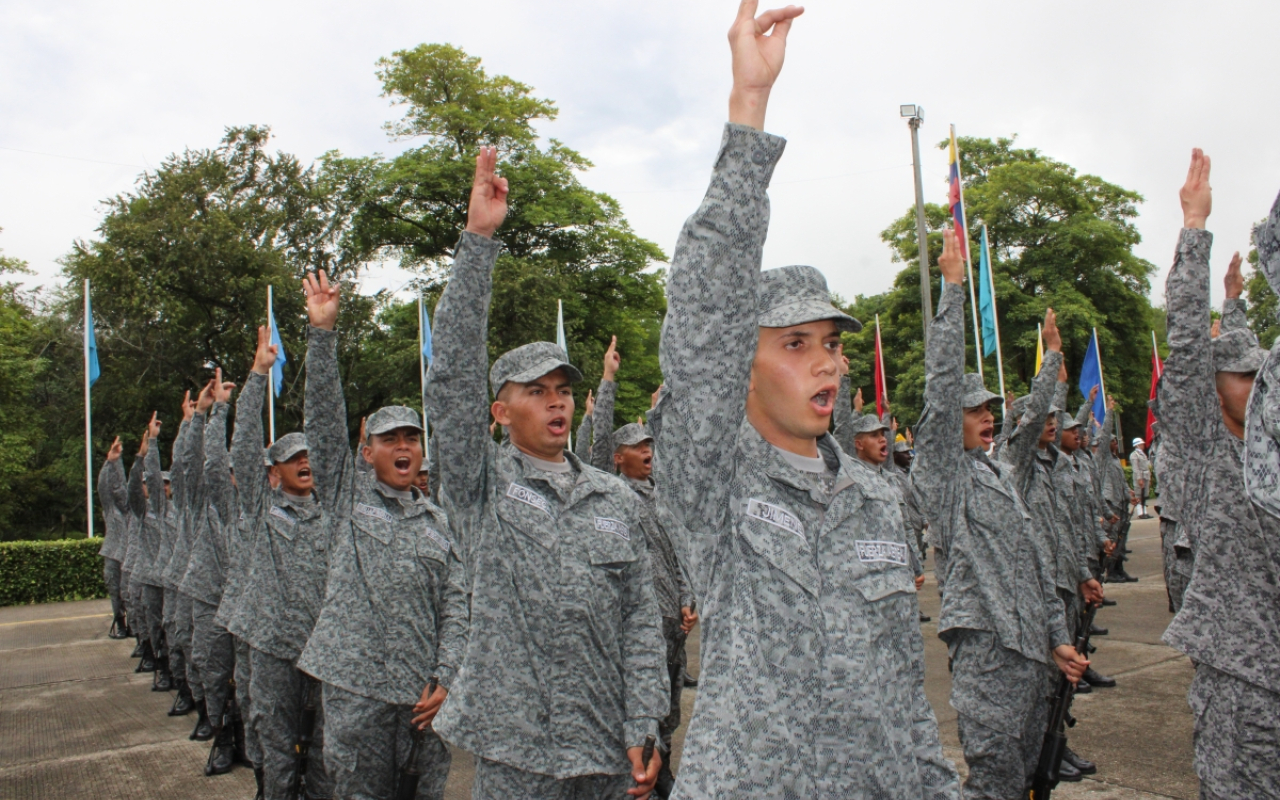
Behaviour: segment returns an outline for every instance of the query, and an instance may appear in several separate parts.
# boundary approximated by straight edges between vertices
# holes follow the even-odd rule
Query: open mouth
[[[980,433],[980,440],[986,445],[990,445],[994,440],[994,426],[983,427]]]
[[[645,467],[651,467],[652,461],[652,457],[647,457],[643,459],[643,463]]]
[[[548,423],[547,427],[550,433],[554,436],[559,436],[564,435],[567,430],[567,420],[563,417],[555,417]]]
[[[408,456],[402,456],[395,459],[394,466],[397,471],[403,474],[408,474],[410,467],[410,460]]]
[[[312,472],[309,467],[305,467],[298,470],[297,477],[300,479],[306,479],[312,477]]]
[[[833,410],[835,393],[835,389],[829,387],[822,390],[811,397],[810,403],[817,413],[825,415],[830,415]]]

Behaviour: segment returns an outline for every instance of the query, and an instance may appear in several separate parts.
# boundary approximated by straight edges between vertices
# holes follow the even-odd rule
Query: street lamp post
[[[900,117],[907,118],[911,133],[915,187],[916,215],[921,286],[922,320],[926,345],[928,334],[928,326],[933,316],[928,256],[927,234],[923,196],[923,186],[918,131],[923,121],[924,113],[922,106],[905,104],[900,106]]]

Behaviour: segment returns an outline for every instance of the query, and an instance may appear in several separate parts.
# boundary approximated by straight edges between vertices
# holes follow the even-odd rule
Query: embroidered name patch
[[[619,520],[608,518],[595,517],[595,526],[596,530],[608,532],[612,533],[626,540],[630,541],[629,530],[627,525]]]
[[[887,562],[904,566],[908,564],[907,549],[904,544],[893,542],[856,540],[855,545],[859,560],[865,563],[878,562]]]
[[[449,551],[451,547],[449,540],[444,537],[431,527],[427,527],[425,530],[426,535],[447,551]]]
[[[507,497],[529,505],[539,509],[545,513],[550,514],[550,504],[543,496],[528,488],[511,482],[506,493]]]
[[[746,514],[749,516],[783,529],[803,539],[804,535],[803,525],[800,520],[784,508],[753,498],[748,501]]]
[[[269,510],[271,515],[283,520],[290,524],[295,524],[295,521],[289,513],[284,509],[278,506],[274,506]]]
[[[360,514],[389,522],[395,521],[391,514],[384,510],[379,508],[362,503],[358,503],[355,511]]]

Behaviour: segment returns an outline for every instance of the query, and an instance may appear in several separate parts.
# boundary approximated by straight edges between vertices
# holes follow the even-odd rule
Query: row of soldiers
[[[995,409],[1004,401],[964,371],[963,262],[953,233],[945,237],[942,296],[927,339],[925,400],[908,481],[890,474],[883,421],[853,414],[829,434],[842,397],[841,333],[862,327],[832,303],[824,277],[810,266],[760,270],[769,217],[768,184],[786,143],[762,128],[797,6],[756,14],[756,1],[744,0],[729,35],[734,67],[728,118],[707,193],[680,233],[671,264],[659,359],[665,380],[645,425],[614,430],[606,414],[595,413],[588,461],[567,449],[579,371],[554,343],[534,342],[488,360],[489,311],[509,188],[491,147],[479,152],[466,223],[440,303],[425,400],[435,430],[430,490],[414,486],[424,458],[421,421],[411,409],[389,406],[371,415],[357,455],[351,452],[337,354],[340,289],[321,272],[304,283],[309,321],[304,432],[283,437],[268,450],[277,488],[263,471],[261,405],[275,353],[264,329],[237,410],[229,462],[219,462],[232,388],[219,377],[203,392],[187,430],[203,435],[205,484],[178,514],[178,538],[194,535],[179,604],[204,536],[221,571],[221,596],[191,597],[192,646],[216,740],[228,729],[227,702],[211,696],[232,669],[247,719],[245,749],[268,798],[391,798],[410,774],[418,797],[439,797],[449,768],[448,742],[475,755],[474,798],[646,798],[667,772],[678,641],[693,621],[694,597],[702,620],[700,685],[671,798],[960,798],[959,775],[942,753],[936,717],[925,695],[915,532],[927,526],[943,602],[938,628],[952,655],[952,696],[969,771],[964,797],[1023,798],[1047,728],[1045,692],[1051,673],[1106,684],[1073,643],[1081,605],[1103,603],[1099,560],[1123,551],[1106,488],[1115,475],[1106,419],[1092,468],[1078,432],[1085,421],[1060,415],[1061,345],[1052,310],[1045,317],[1046,362],[995,453]],[[1204,524],[1222,524],[1227,493],[1188,456],[1180,522],[1197,548],[1194,574],[1171,632],[1197,662],[1197,682],[1270,713],[1272,695],[1245,692],[1235,680],[1272,679],[1277,659],[1244,660],[1259,643],[1274,643],[1276,564],[1254,537],[1238,543]],[[1219,413],[1206,386],[1205,355],[1196,355],[1169,385],[1195,401],[1200,426]],[[1197,750],[1231,741],[1239,709],[1207,700],[1198,717]],[[1257,572],[1232,587],[1248,624],[1227,624],[1211,615],[1235,553]],[[1213,767],[1233,777],[1276,767],[1239,747]],[[1255,792],[1218,791],[1215,796],[1265,796],[1274,779]],[[606,380],[596,410],[611,398]]]

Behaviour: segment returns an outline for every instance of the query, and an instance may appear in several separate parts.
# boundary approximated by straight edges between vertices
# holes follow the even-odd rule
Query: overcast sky
[[[77,238],[91,238],[103,212],[99,201],[131,188],[139,172],[178,150],[214,146],[228,125],[269,124],[276,147],[310,160],[333,148],[349,155],[396,152],[413,143],[388,141],[380,125],[397,114],[378,93],[377,58],[425,42],[449,42],[482,59],[489,72],[509,74],[559,104],[560,119],[539,129],[585,153],[595,164],[584,183],[619,198],[634,229],[671,253],[682,220],[698,205],[719,139],[731,77],[726,36],[738,4],[730,0],[539,0],[293,2],[227,0],[211,3],[5,0],[0,9],[0,250],[29,261],[44,283],[59,279],[57,260]],[[825,271],[832,289],[847,297],[884,291],[898,270],[878,233],[914,203],[909,132],[897,109],[902,102],[924,105],[924,177],[927,200],[945,200],[946,155],[932,147],[954,122],[961,135],[993,137],[1018,133],[1019,143],[1142,194],[1139,254],[1159,266],[1152,296],[1159,302],[1181,219],[1177,196],[1192,146],[1202,146],[1214,159],[1215,302],[1230,251],[1246,248],[1250,225],[1265,216],[1280,186],[1280,105],[1275,102],[1280,4],[1273,0],[1038,3],[814,0],[793,27],[785,66],[769,108],[767,129],[790,140],[772,186],[773,217],[764,266],[810,263]],[[400,283],[394,271],[370,276],[366,288]]]

